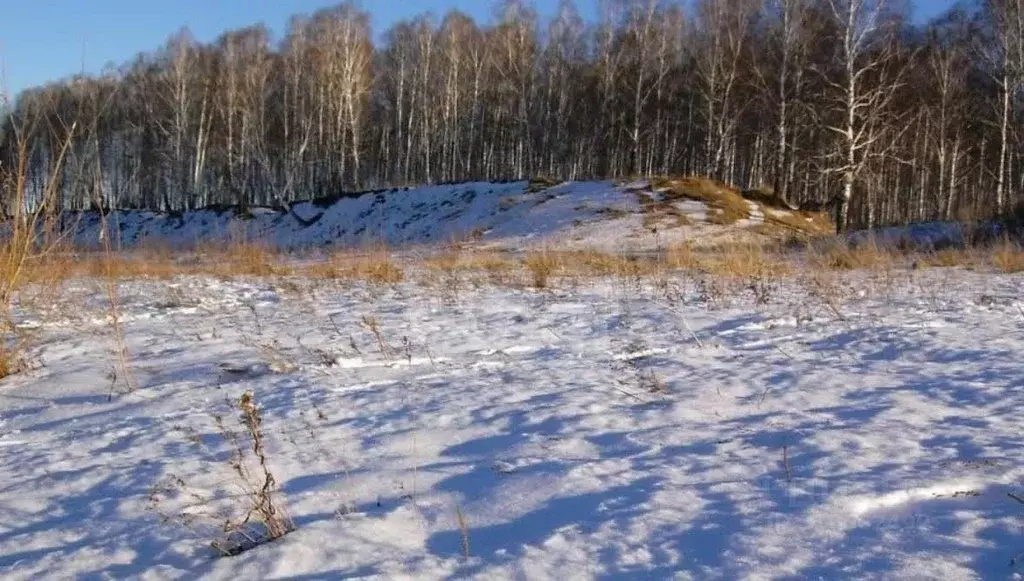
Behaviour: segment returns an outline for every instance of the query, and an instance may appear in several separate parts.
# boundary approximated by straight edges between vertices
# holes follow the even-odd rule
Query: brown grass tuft
[[[1018,244],[1005,239],[1001,244],[997,245],[992,251],[991,256],[992,263],[995,268],[1004,273],[1015,273],[1024,271],[1024,249]]]
[[[892,267],[895,261],[895,257],[892,253],[873,242],[868,242],[854,246],[837,242],[830,245],[822,251],[809,251],[811,264],[818,267],[836,270],[875,269]]]
[[[375,250],[363,253],[340,252],[332,254],[327,260],[310,264],[298,269],[294,273],[319,280],[342,280],[350,282],[365,282],[377,285],[392,285],[402,282],[405,277],[404,271],[395,262],[390,252],[383,250]]]
[[[654,188],[665,190],[664,195],[668,201],[683,199],[690,199],[704,202],[709,208],[707,219],[711,224],[729,225],[750,217],[750,204],[739,191],[717,181],[705,178],[688,177],[679,179],[657,178],[651,181]]]
[[[976,265],[979,261],[979,257],[976,251],[965,249],[959,249],[949,248],[926,253],[919,257],[916,261],[919,267],[946,267],[969,266]]]
[[[763,246],[756,244],[735,243],[717,246],[707,251],[707,256],[701,260],[702,268],[711,273],[737,278],[746,278],[775,276],[783,274],[789,271],[789,264],[782,256],[771,252]]]
[[[26,360],[25,356],[26,342],[22,338],[15,336],[5,343],[0,344],[0,379],[15,375],[23,371],[26,367]]]
[[[527,193],[537,193],[556,186],[562,183],[560,180],[547,176],[536,176],[529,181],[526,189]]]
[[[701,268],[701,260],[691,244],[685,243],[671,245],[667,248],[665,258],[667,267],[674,269],[680,269],[689,270]]]
[[[291,273],[291,269],[282,261],[278,259],[269,247],[254,242],[237,242],[229,245],[219,252],[221,275],[226,277],[243,276],[283,276]],[[211,254],[219,254],[216,250]]]
[[[532,278],[532,287],[539,289],[548,288],[550,279],[559,269],[561,265],[558,257],[556,253],[545,251],[539,251],[537,252],[530,252],[525,255],[523,259],[523,264],[530,274]]]
[[[764,207],[765,225],[774,234],[785,235],[801,239],[816,236],[822,236],[834,234],[834,225],[827,213],[819,213],[800,211],[780,210]]]

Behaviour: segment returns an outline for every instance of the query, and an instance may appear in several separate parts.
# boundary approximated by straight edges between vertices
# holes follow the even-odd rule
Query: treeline
[[[597,22],[585,23],[570,0],[563,0],[554,17],[542,21],[530,5],[514,0],[496,5],[494,22],[485,26],[458,12],[397,23],[377,39],[366,12],[350,3],[292,19],[279,42],[261,25],[226,32],[212,43],[199,43],[184,29],[160,49],[100,75],[77,77],[20,93],[0,130],[0,161],[16,173],[21,152],[30,198],[44,191],[58,158],[65,157],[58,179],[61,209],[112,207],[178,210],[218,204],[274,205],[351,190],[430,182],[519,179],[542,175],[563,180],[657,174],[693,174],[716,178],[746,188],[769,187],[791,203],[836,207],[842,224],[869,226],[929,219],[974,218],[1006,211],[1021,201],[1024,171],[1024,0],[985,0],[960,6],[929,23],[916,25],[898,0],[610,0],[600,2]]]

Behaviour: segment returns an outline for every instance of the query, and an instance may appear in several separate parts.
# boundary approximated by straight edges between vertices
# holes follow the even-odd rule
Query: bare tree
[[[841,193],[837,201],[836,228],[840,231],[847,229],[849,205],[858,179],[864,171],[872,157],[881,151],[886,139],[891,139],[893,132],[898,130],[894,119],[887,119],[888,107],[896,95],[896,90],[902,79],[902,72],[895,67],[899,46],[893,39],[894,31],[887,27],[885,19],[885,0],[828,0],[838,33],[838,49],[835,61],[840,72],[836,80],[827,80],[834,93],[835,120],[826,126],[839,137],[836,160],[831,169],[841,176]],[[873,213],[874,207],[868,202],[869,213]]]
[[[751,29],[751,20],[755,13],[756,5],[753,0],[702,0],[698,5],[697,35],[700,40],[694,52],[705,110],[705,173],[720,179],[730,179],[733,173],[731,164],[727,167],[744,103],[740,99],[740,88]]]
[[[787,203],[791,202],[790,187],[793,176],[787,169],[794,154],[789,145],[795,134],[792,127],[795,106],[803,96],[806,89],[805,75],[809,62],[809,53],[815,20],[811,11],[811,0],[765,0],[764,12],[768,20],[768,36],[769,44],[768,57],[759,59],[758,76],[762,90],[774,110],[776,123],[774,149],[773,180],[773,191]]]

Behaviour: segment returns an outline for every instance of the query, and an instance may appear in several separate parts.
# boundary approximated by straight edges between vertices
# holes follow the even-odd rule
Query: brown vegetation
[[[66,280],[79,277],[110,281],[149,278],[166,280],[182,276],[213,276],[227,280],[242,277],[293,279],[387,286],[407,281],[433,288],[444,287],[447,300],[454,300],[466,284],[549,288],[562,282],[601,278],[657,278],[673,272],[690,273],[730,278],[775,277],[811,270],[891,270],[903,268],[952,267],[992,268],[1002,272],[1024,271],[1024,252],[1018,244],[1008,241],[989,247],[930,251],[884,247],[871,241],[852,245],[830,241],[791,246],[789,239],[775,238],[760,242],[740,241],[700,245],[675,243],[660,251],[635,254],[590,250],[537,249],[520,254],[455,245],[419,256],[398,258],[392,251],[382,247],[305,256],[274,251],[270,247],[254,243],[203,246],[201,250],[178,253],[158,247],[113,253],[77,252],[64,248],[25,259],[18,279],[36,289],[57,289]]]
[[[1021,245],[1005,240],[991,251],[991,261],[995,268],[1004,273],[1011,273],[1024,272],[1024,249]]]
[[[705,202],[709,209],[707,219],[710,223],[722,225],[729,225],[750,217],[750,203],[736,190],[717,181],[705,178],[688,177],[679,179],[667,178],[659,178],[652,180],[652,185],[655,189],[663,191],[664,200],[671,201],[687,199]]]

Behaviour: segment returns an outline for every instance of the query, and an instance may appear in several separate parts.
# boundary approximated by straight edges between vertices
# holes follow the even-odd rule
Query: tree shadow
[[[506,522],[471,528],[472,554],[491,562],[521,557],[528,546],[541,544],[561,529],[569,527],[582,534],[591,534],[606,520],[637,518],[641,515],[642,507],[658,487],[659,479],[649,477],[636,480],[628,484],[609,488],[596,492],[553,498],[540,507]],[[462,535],[460,530],[447,530],[434,533],[427,540],[427,549],[436,556],[449,557],[462,553]],[[483,494],[478,485],[488,479],[477,475],[457,477],[441,483],[440,488],[475,496]],[[584,518],[584,516],[602,514],[602,519]]]

